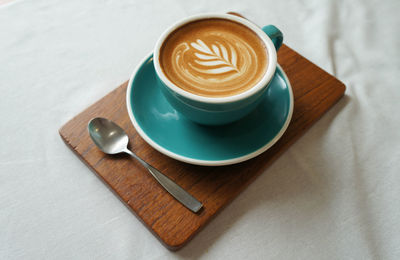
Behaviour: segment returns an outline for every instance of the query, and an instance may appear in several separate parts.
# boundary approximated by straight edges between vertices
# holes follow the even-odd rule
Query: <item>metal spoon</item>
[[[162,186],[176,199],[193,212],[198,212],[202,207],[202,203],[197,200],[174,182],[166,176],[140,158],[126,147],[128,146],[129,138],[123,129],[113,122],[104,118],[93,118],[88,125],[88,130],[91,138],[100,150],[107,154],[115,154],[124,152],[130,155],[143,165]]]

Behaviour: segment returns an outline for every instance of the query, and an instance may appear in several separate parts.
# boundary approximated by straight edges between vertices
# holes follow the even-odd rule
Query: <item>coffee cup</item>
[[[159,86],[169,103],[179,112],[189,119],[199,124],[212,125],[218,125],[230,123],[243,117],[252,111],[261,101],[275,73],[277,62],[277,51],[283,42],[283,35],[275,26],[270,25],[260,28],[246,19],[231,14],[203,14],[189,17],[176,23],[164,31],[157,42],[153,54],[153,60]]]

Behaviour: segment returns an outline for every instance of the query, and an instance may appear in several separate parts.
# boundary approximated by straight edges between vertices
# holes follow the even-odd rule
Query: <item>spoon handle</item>
[[[186,207],[195,213],[199,211],[203,206],[201,202],[200,202],[182,188],[166,176],[150,165],[128,149],[124,151],[130,155],[141,163],[152,175],[171,195],[180,202]]]

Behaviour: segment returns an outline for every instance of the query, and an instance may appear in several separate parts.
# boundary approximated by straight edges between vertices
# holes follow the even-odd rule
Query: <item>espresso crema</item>
[[[227,19],[206,19],[189,23],[184,25],[177,29],[168,36],[161,47],[159,60],[162,70],[169,80],[182,89],[197,95],[209,97],[221,97],[232,96],[246,91],[253,87],[262,79],[266,72],[268,63],[267,51],[263,42],[253,31],[241,24],[228,20]]]

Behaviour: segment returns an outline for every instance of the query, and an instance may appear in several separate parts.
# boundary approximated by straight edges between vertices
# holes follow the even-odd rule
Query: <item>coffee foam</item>
[[[265,73],[267,68],[267,53],[265,45],[262,41],[256,34],[246,27],[238,23],[223,19],[206,19],[186,24],[174,31],[170,35],[164,42],[160,51],[160,64],[163,71],[169,80],[182,89],[197,95],[212,97],[222,97],[235,95],[243,92],[254,86],[261,80]]]

